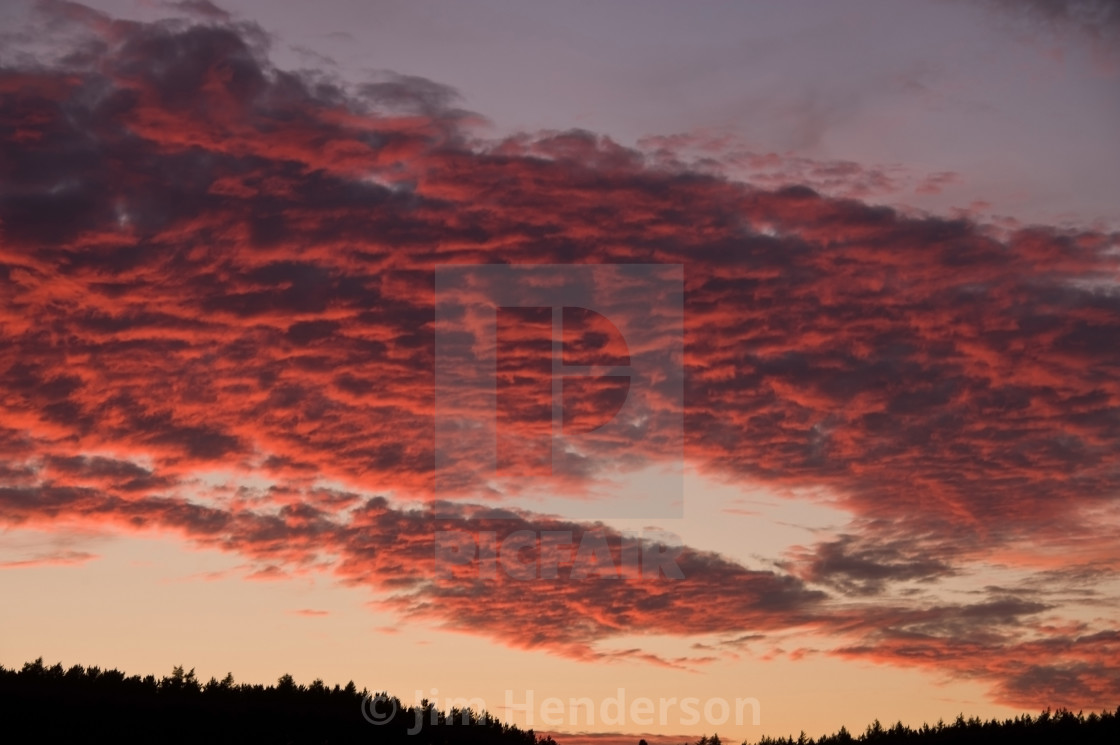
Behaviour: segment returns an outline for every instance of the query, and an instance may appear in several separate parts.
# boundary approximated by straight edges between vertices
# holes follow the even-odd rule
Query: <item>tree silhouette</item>
[[[1010,719],[984,721],[976,717],[967,719],[961,714],[950,726],[939,720],[935,726],[924,724],[915,730],[899,722],[886,730],[877,719],[868,725],[862,735],[854,737],[843,726],[838,732],[815,739],[807,737],[803,731],[796,740],[792,737],[776,738],[765,736],[756,745],[841,745],[846,743],[869,742],[893,745],[904,743],[917,743],[921,745],[1025,745],[1063,743],[1076,743],[1080,745],[1116,745],[1120,740],[1120,706],[1113,712],[1092,713],[1087,716],[1062,709],[1052,712],[1046,709],[1036,719],[1026,714]]]
[[[303,687],[286,673],[272,686],[236,684],[232,674],[200,684],[194,670],[175,665],[169,677],[128,676],[117,670],[75,665],[65,670],[60,663],[47,667],[40,658],[14,671],[0,666],[0,724],[6,732],[22,732],[24,742],[207,743],[378,743],[382,745],[557,745],[553,739],[501,723],[484,712],[455,709],[443,713],[426,700],[416,707],[404,707],[396,697],[357,689],[353,681],[329,688],[320,678]],[[1062,709],[997,721],[958,716],[951,725],[940,721],[913,729],[899,722],[887,729],[876,719],[856,738],[845,728],[816,739],[807,736],[760,739],[757,745],[844,745],[855,742],[982,745],[1052,743],[1076,743],[1080,745],[1115,745],[1120,742],[1120,706],[1115,710],[1086,715]],[[365,717],[374,698],[395,714],[379,726],[371,723]],[[723,745],[718,735],[700,737],[694,745]]]
[[[398,699],[379,693],[396,715],[378,727],[363,717],[371,694],[350,681],[344,688],[315,679],[310,686],[298,685],[291,675],[282,675],[274,686],[236,684],[232,674],[200,684],[194,670],[175,665],[170,675],[157,680],[154,676],[128,676],[119,671],[76,665],[65,671],[60,663],[47,668],[40,658],[16,671],[0,667],[0,722],[6,732],[22,732],[24,742],[207,743],[312,743],[319,745],[342,743],[379,743],[393,745],[556,745],[550,738],[537,739],[534,734],[500,722],[484,712],[474,712],[467,718],[402,705]]]

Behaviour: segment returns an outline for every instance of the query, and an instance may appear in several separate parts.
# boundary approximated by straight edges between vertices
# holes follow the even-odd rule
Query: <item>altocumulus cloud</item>
[[[673,666],[698,666],[711,658],[666,659],[641,649],[608,652],[600,642],[637,632],[723,635],[722,654],[793,627],[804,630],[817,652],[922,667],[989,682],[994,699],[1016,705],[1113,705],[1120,692],[1119,631],[1105,620],[1053,622],[1058,611],[1078,608],[1037,588],[992,588],[972,604],[892,591],[905,582],[929,588],[982,562],[1114,581],[1120,441],[1120,262],[1115,235],[1034,227],[1003,237],[965,220],[917,219],[852,199],[829,199],[804,186],[752,186],[682,167],[662,140],[652,155],[581,130],[479,141],[451,89],[403,74],[348,88],[319,72],[291,73],[268,64],[266,35],[204,3],[189,3],[196,20],[121,22],[73,4],[48,2],[39,9],[43,35],[23,38],[0,72],[0,522],[25,526],[102,525],[118,530],[165,530],[254,561],[261,577],[325,571],[372,590],[383,606],[510,643],[587,660],[627,656]],[[698,547],[683,548],[684,580],[535,581],[531,620],[522,582],[433,571],[433,516],[369,493],[432,498],[434,266],[443,263],[669,263],[685,265],[686,458],[707,474],[784,489],[823,488],[856,517],[845,536],[795,551],[778,567],[755,570]],[[512,511],[470,523],[498,534],[547,529],[618,536],[608,528]],[[203,477],[217,470],[271,485],[229,487]]]

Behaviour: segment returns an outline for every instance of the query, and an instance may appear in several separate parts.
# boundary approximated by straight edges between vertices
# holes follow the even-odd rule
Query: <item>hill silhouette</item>
[[[0,667],[0,733],[18,733],[23,741],[46,742],[173,743],[279,743],[329,745],[340,743],[377,743],[381,745],[557,745],[553,739],[507,724],[484,712],[467,709],[437,710],[427,700],[408,708],[390,694],[358,690],[353,682],[331,687],[317,679],[309,685],[298,685],[290,675],[282,675],[274,685],[236,684],[231,673],[222,680],[199,681],[192,670],[177,666],[168,677],[126,675],[118,670],[56,664],[46,667],[41,657],[17,670]],[[841,745],[847,743],[916,743],[920,745],[1075,743],[1079,745],[1115,745],[1120,742],[1120,706],[1113,712],[1082,714],[1062,709],[1001,720],[957,717],[954,722],[910,728],[900,722],[886,729],[877,720],[856,736],[845,730],[820,737],[762,737],[755,745]],[[704,736],[694,745],[723,745],[718,735]]]

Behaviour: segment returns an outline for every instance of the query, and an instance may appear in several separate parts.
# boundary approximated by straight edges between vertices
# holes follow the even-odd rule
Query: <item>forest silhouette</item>
[[[318,679],[306,686],[297,684],[289,674],[282,675],[275,685],[237,684],[230,673],[222,680],[199,681],[193,671],[178,666],[165,678],[129,676],[119,670],[75,665],[65,670],[61,664],[45,666],[41,657],[17,670],[0,668],[0,732],[15,730],[25,742],[189,743],[281,743],[327,745],[338,743],[375,743],[399,745],[556,745],[550,737],[538,738],[532,730],[521,730],[485,713],[468,710],[438,711],[427,702],[406,707],[396,697],[357,689],[353,682],[329,687]],[[366,719],[366,714],[394,714],[376,726]]]
[[[437,710],[429,701],[407,707],[390,694],[358,690],[354,683],[329,687],[319,679],[302,686],[286,673],[273,685],[235,683],[232,674],[202,683],[191,670],[176,665],[169,677],[126,675],[118,670],[56,664],[47,667],[40,658],[15,670],[0,665],[0,733],[31,742],[196,743],[290,743],[294,744],[377,743],[388,745],[558,745],[551,736],[538,737],[533,730],[522,730],[484,712],[467,709]],[[1120,706],[1113,712],[1082,714],[1062,709],[1001,720],[957,717],[954,722],[910,728],[900,722],[886,729],[877,720],[856,736],[844,729],[823,737],[763,737],[756,745],[839,745],[844,743],[999,744],[1067,743],[1113,745],[1120,742]],[[704,736],[694,745],[724,745],[718,735]],[[376,726],[366,716],[381,717],[393,714]]]

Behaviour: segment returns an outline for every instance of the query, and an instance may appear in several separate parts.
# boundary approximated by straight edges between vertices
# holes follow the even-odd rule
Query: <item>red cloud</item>
[[[87,552],[66,550],[68,551],[58,551],[25,559],[0,562],[0,569],[18,569],[45,566],[81,564],[99,557]]]
[[[1119,691],[1114,626],[1105,619],[1073,632],[1038,618],[1050,605],[1043,595],[1011,604],[998,588],[972,606],[867,601],[899,581],[935,582],[970,562],[1032,549],[1056,552],[1093,545],[1088,557],[1049,568],[1115,577],[1114,528],[1102,523],[1120,486],[1120,305],[1117,236],[1031,228],[999,241],[967,220],[915,219],[852,200],[824,198],[806,187],[767,190],[656,162],[594,134],[575,132],[473,144],[447,88],[408,77],[358,90],[277,70],[262,62],[259,34],[244,26],[123,23],[54,3],[88,42],[59,65],[0,71],[0,469],[0,520],[7,524],[106,524],[122,530],[168,530],[251,559],[259,579],[330,568],[348,581],[375,589],[382,606],[525,648],[541,647],[584,660],[628,656],[668,665],[696,665],[705,659],[657,659],[642,650],[605,652],[599,642],[637,633],[725,635],[729,640],[797,628],[844,641],[841,653],[987,679],[1000,699],[1022,705],[1111,704]],[[785,487],[825,487],[858,517],[851,536],[806,549],[778,571],[756,571],[692,546],[680,557],[686,580],[535,581],[531,606],[521,582],[436,572],[432,517],[357,492],[433,498],[434,267],[454,263],[665,263],[685,265],[685,456],[709,474]],[[471,520],[472,531],[559,530],[578,536],[605,529],[519,512]],[[215,472],[246,482],[267,486],[214,487]],[[510,386],[532,388],[532,366]]]

